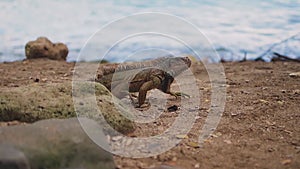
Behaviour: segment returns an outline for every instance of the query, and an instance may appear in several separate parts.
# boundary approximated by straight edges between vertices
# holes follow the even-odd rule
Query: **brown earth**
[[[205,69],[201,64],[193,64],[192,70],[197,80],[198,85],[202,94],[201,101],[201,106],[198,111],[198,116],[193,128],[189,133],[177,146],[166,152],[154,157],[139,159],[134,159],[115,156],[116,165],[120,168],[148,168],[161,165],[172,166],[183,168],[218,168],[222,169],[235,168],[279,168],[290,168],[295,169],[300,168],[300,113],[299,109],[300,99],[300,77],[290,77],[289,74],[295,72],[300,72],[300,64],[292,62],[273,62],[269,63],[261,62],[252,62],[233,63],[223,63],[224,69],[226,74],[227,88],[227,98],[225,111],[219,124],[215,132],[205,142],[202,147],[197,147],[193,143],[197,141],[205,119],[210,111],[210,101],[211,85]],[[71,82],[74,63],[42,59],[32,60],[0,64],[0,87],[16,87],[26,85],[33,83],[57,83],[69,81]],[[145,136],[156,135],[162,132],[170,126],[179,113],[165,111],[156,122],[148,124],[138,124],[136,131],[130,136]],[[175,105],[180,106],[180,102],[172,97],[169,97],[168,106]],[[0,126],[7,125],[17,125],[16,121],[11,122],[0,122]],[[176,83],[172,88],[176,90]]]

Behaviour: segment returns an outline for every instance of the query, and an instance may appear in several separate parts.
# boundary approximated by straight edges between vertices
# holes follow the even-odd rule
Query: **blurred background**
[[[41,1],[33,0],[0,0],[0,62],[20,60],[25,59],[24,46],[28,41],[33,40],[40,36],[45,36],[54,42],[60,41],[68,45],[70,51],[67,61],[75,61],[81,49],[89,38],[102,27],[115,20],[135,13],[144,12],[160,12],[167,13],[181,17],[194,24],[204,35],[211,43],[215,49],[224,60],[236,61],[246,59],[251,60],[261,57],[266,61],[270,61],[273,51],[294,58],[300,58],[300,0],[271,0],[265,1],[255,0],[249,1],[231,0],[223,1],[219,0],[211,1],[207,0],[179,1],[168,0],[162,1],[154,1],[150,0],[138,1],[132,1],[126,0],[122,1],[88,0],[45,0]],[[157,45],[164,50],[173,50],[175,54],[187,53],[188,51],[179,46],[174,43],[162,43],[156,44],[158,39],[146,37],[148,41],[153,39],[153,43],[145,43],[145,38],[138,38],[118,47],[113,50],[114,57],[106,58],[110,61],[120,61],[118,58],[126,57],[129,53],[135,53],[131,50],[138,45],[142,48],[157,47]],[[195,39],[193,45],[197,45],[197,37],[188,34],[188,29],[185,35]],[[132,24],[148,24],[144,21],[137,21]],[[126,27],[120,27],[118,31],[126,30]],[[96,60],[94,56],[86,60]],[[211,58],[210,59],[214,61],[219,61]],[[111,35],[115,34],[112,30]]]

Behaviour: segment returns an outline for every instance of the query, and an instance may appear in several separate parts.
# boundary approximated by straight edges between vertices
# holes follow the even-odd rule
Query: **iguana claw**
[[[171,93],[171,95],[175,96],[177,98],[180,96],[187,98],[190,98],[190,95],[187,94],[182,92],[174,92],[176,93]]]

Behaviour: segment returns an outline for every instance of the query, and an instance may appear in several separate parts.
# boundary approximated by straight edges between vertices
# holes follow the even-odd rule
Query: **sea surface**
[[[267,61],[271,59],[273,51],[294,58],[300,58],[300,0],[253,0],[249,1],[243,0],[194,0],[190,1],[180,0],[176,1],[172,0],[157,1],[149,0],[138,1],[124,0],[49,0],[38,1],[34,0],[0,0],[0,62],[21,60],[25,58],[24,47],[27,42],[41,36],[45,36],[54,42],[65,42],[69,48],[68,61],[76,61],[83,47],[92,46],[90,55],[79,58],[83,60],[100,60],[104,49],[107,53],[106,60],[113,61],[136,60],[143,56],[150,58],[168,54],[180,55],[186,53],[192,53],[192,49],[204,45],[203,37],[208,40],[204,43],[209,43],[223,59],[230,60],[254,59],[260,57]],[[152,33],[142,33],[137,36],[123,37],[123,32],[139,32],[142,27],[148,30],[155,25],[160,25],[180,34],[180,35],[172,37],[160,32]],[[151,13],[149,12],[161,13],[168,16],[175,16],[172,18],[186,21],[186,25],[175,25],[169,20],[156,14],[152,19],[140,17],[122,23],[129,16],[136,16],[140,13]],[[214,61],[220,61],[220,59],[206,54],[199,57]],[[102,29],[116,22],[120,23],[110,29],[103,32]],[[191,33],[194,25],[202,35]],[[112,44],[111,38],[119,39],[118,44]],[[188,43],[178,37],[185,36]],[[92,41],[94,45],[89,45]],[[207,50],[203,46],[203,51]]]

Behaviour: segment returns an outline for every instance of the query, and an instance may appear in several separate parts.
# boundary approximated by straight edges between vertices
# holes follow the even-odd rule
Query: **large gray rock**
[[[111,154],[105,151],[91,140],[82,129],[76,117],[71,119],[58,119],[44,120],[31,124],[15,126],[0,127],[0,131],[1,135],[0,140],[0,169],[39,169],[43,168],[52,169],[80,169],[78,168],[87,169],[111,169],[116,168]],[[97,139],[101,141],[101,145],[107,147],[106,138],[96,122],[85,118],[81,118],[80,122],[90,126],[89,128],[96,131]]]
[[[66,58],[68,54],[68,49],[66,45],[62,43],[53,43],[48,39],[45,37],[40,37],[36,39],[38,40],[28,42],[25,46],[25,50],[26,58],[28,59],[43,58],[47,58],[55,60],[66,60]]]
[[[118,107],[117,98],[113,98],[110,92],[102,85],[98,83],[86,83],[82,84],[77,88],[82,92],[72,92],[72,86],[71,82],[67,82],[63,83],[37,83],[13,88],[9,87],[3,87],[0,91],[0,121],[11,121],[16,120],[24,122],[33,122],[44,119],[57,118],[65,118],[76,117],[77,115],[74,108],[73,97],[77,93],[85,95],[84,97],[90,97],[92,101],[95,93],[97,100],[97,105],[91,105],[91,101],[85,99],[81,102],[76,104],[80,107],[80,112],[85,114],[77,114],[81,117],[87,117],[94,120],[99,117],[101,112],[108,124],[118,131],[125,134],[128,133],[133,132],[135,129],[134,123],[119,113]],[[95,111],[99,108],[100,112]],[[77,94],[76,97],[81,97]],[[93,89],[94,85],[95,92]]]
[[[27,159],[23,152],[17,149],[13,146],[11,144],[7,144],[3,143],[5,144],[0,144],[0,168],[3,169],[30,169],[30,167]]]

